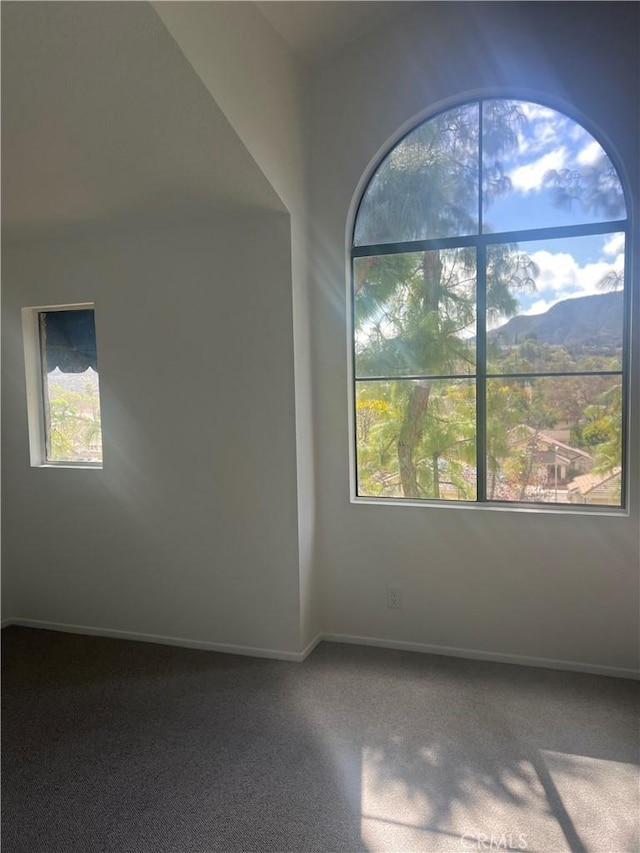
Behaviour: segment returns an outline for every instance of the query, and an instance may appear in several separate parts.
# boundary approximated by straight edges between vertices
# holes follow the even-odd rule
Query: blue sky
[[[566,210],[555,205],[552,192],[545,184],[544,179],[549,170],[580,170],[608,159],[598,142],[585,130],[571,119],[543,106],[521,102],[520,106],[527,120],[519,135],[517,151],[501,157],[502,168],[511,181],[511,191],[486,208],[485,221],[493,231],[581,224],[609,219],[600,214],[586,213],[578,203]],[[543,313],[560,300],[599,293],[598,284],[608,272],[622,272],[624,260],[624,236],[620,234],[603,235],[537,242],[519,242],[520,249],[528,254],[539,267],[535,293],[520,295],[520,313],[533,314]]]
[[[566,299],[602,293],[598,285],[607,274],[613,271],[622,272],[624,263],[624,236],[621,232],[612,234],[532,242],[521,242],[518,247],[533,260],[538,268],[535,293],[518,293],[519,314],[542,314],[558,302]],[[491,325],[494,327],[503,324],[503,319]]]
[[[511,183],[511,191],[499,197],[485,207],[484,218],[492,231],[497,231],[584,224],[609,219],[600,212],[586,211],[577,202],[568,208],[558,207],[554,202],[553,190],[545,184],[545,176],[551,171],[582,171],[603,162],[610,167],[610,160],[596,140],[584,129],[566,116],[543,106],[522,102],[517,102],[527,121],[518,133],[518,144],[514,151],[500,154],[499,160]],[[493,166],[494,158],[486,157],[484,165]]]
[[[594,137],[573,120],[547,107],[522,101],[514,101],[525,118],[518,132],[517,143],[511,152],[501,152],[498,159],[502,172],[509,180],[509,190],[483,206],[484,231],[497,232],[573,226],[624,219],[622,186],[614,179],[610,186],[612,193],[620,199],[620,211],[612,218],[601,212],[585,210],[577,199],[568,207],[558,207],[553,189],[545,180],[551,170],[582,174],[594,169],[600,177],[610,179],[611,162]],[[519,300],[518,314],[541,314],[560,301],[601,293],[600,283],[610,273],[622,274],[624,266],[624,236],[620,233],[531,241],[520,239],[519,250],[531,258],[538,270],[534,292],[514,294]],[[399,151],[399,165],[421,155],[420,143],[413,151],[412,136],[421,132],[419,127],[402,141],[390,156]],[[389,228],[388,240],[417,239],[403,234],[399,223],[400,234]],[[471,123],[479,122],[477,104],[468,105]],[[461,337],[473,336],[476,332],[474,323],[460,333]],[[489,322],[489,329],[501,325],[509,318],[503,317]],[[369,218],[360,209],[366,223],[361,242],[370,239],[366,226]],[[496,159],[486,156],[485,169],[494,167]],[[401,181],[397,191],[403,194],[409,191]],[[450,133],[445,121],[442,133]],[[445,230],[444,236],[458,236]]]

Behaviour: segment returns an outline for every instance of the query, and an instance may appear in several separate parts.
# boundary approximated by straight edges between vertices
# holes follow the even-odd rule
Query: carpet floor
[[[2,853],[262,853],[470,851],[505,850],[620,853],[639,850],[639,692],[637,683],[618,679],[353,646],[322,643],[303,665],[118,640],[64,634],[13,626],[3,630],[2,805]]]

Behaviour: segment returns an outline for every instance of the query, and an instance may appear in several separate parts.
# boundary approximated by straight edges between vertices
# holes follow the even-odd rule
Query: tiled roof
[[[568,460],[574,459],[580,457],[586,460],[593,459],[589,453],[579,448],[574,447],[563,442],[555,439],[550,435],[542,431],[537,431],[527,425],[523,425],[525,429],[530,435],[535,436],[536,442],[540,444],[545,444],[552,448],[555,447],[566,454]],[[521,443],[527,439],[522,438],[517,443]]]
[[[568,484],[568,491],[577,490],[584,496],[595,488],[604,484],[608,481],[620,475],[622,469],[618,467],[604,474],[600,473],[592,472],[578,476]]]

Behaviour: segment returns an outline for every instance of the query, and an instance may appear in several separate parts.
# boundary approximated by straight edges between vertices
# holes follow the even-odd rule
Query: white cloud
[[[569,134],[573,142],[578,146],[580,145],[584,146],[593,140],[592,136],[580,125],[570,120],[570,127]]]
[[[597,162],[604,152],[599,143],[594,140],[583,147],[578,153],[576,157],[577,162],[582,165],[592,165]]]
[[[566,149],[562,146],[553,150],[532,162],[514,169],[509,176],[514,188],[524,193],[540,190],[546,173],[551,170],[559,170],[565,167],[566,159]]]
[[[522,314],[527,315],[536,315],[544,313],[555,304],[556,304],[558,300],[537,300],[527,309],[521,312]]]
[[[518,149],[518,156],[541,154],[557,146],[558,134],[558,122],[564,121],[558,114],[551,110],[535,105],[531,108],[527,108],[527,104],[522,106],[527,122],[525,128],[519,132]]]
[[[519,102],[519,105],[529,122],[540,121],[538,120],[553,121],[558,115],[558,113],[550,108],[535,103],[522,101],[524,102]]]
[[[598,286],[599,282],[614,269],[622,269],[623,255],[617,256],[614,262],[598,261],[581,266],[570,253],[553,253],[543,250],[531,253],[531,259],[538,265],[539,274],[536,280],[537,292],[541,297],[519,312],[527,315],[543,313],[558,302],[567,299],[602,293]]]
[[[569,118],[550,109],[536,105],[521,105],[527,120],[527,125],[519,134],[518,151],[506,165],[511,169],[509,174],[515,189],[524,193],[540,190],[546,172],[553,169],[576,168],[593,165],[604,153],[600,145],[586,130]]]
[[[613,256],[617,256],[624,253],[624,245],[625,243],[624,234],[620,233],[616,233],[605,239],[605,243],[603,247],[603,251],[606,255]]]

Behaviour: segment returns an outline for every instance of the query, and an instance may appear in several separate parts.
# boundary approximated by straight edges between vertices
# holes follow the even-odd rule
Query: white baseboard
[[[502,653],[487,651],[382,639],[350,635],[330,634],[322,634],[322,640],[329,642],[362,645],[468,659],[577,672],[636,680],[640,680],[640,670],[602,665]]]
[[[320,633],[300,652],[267,649],[127,631],[50,622],[19,617],[10,617],[2,621],[1,628],[16,625],[62,632],[152,643],[254,657],[297,662],[303,662],[321,641],[369,646],[468,659],[577,672],[636,680],[640,680],[640,671],[634,669],[495,652],[351,635]]]
[[[303,661],[310,655],[320,642],[325,638],[323,636],[320,632],[305,648],[301,653],[301,661]]]
[[[292,652],[274,649],[267,649],[175,637],[117,630],[107,628],[50,622],[19,617],[13,617],[3,621],[2,626],[13,625],[70,633],[136,641],[219,652],[223,653],[296,662],[302,662],[322,638],[318,637],[301,652]]]

